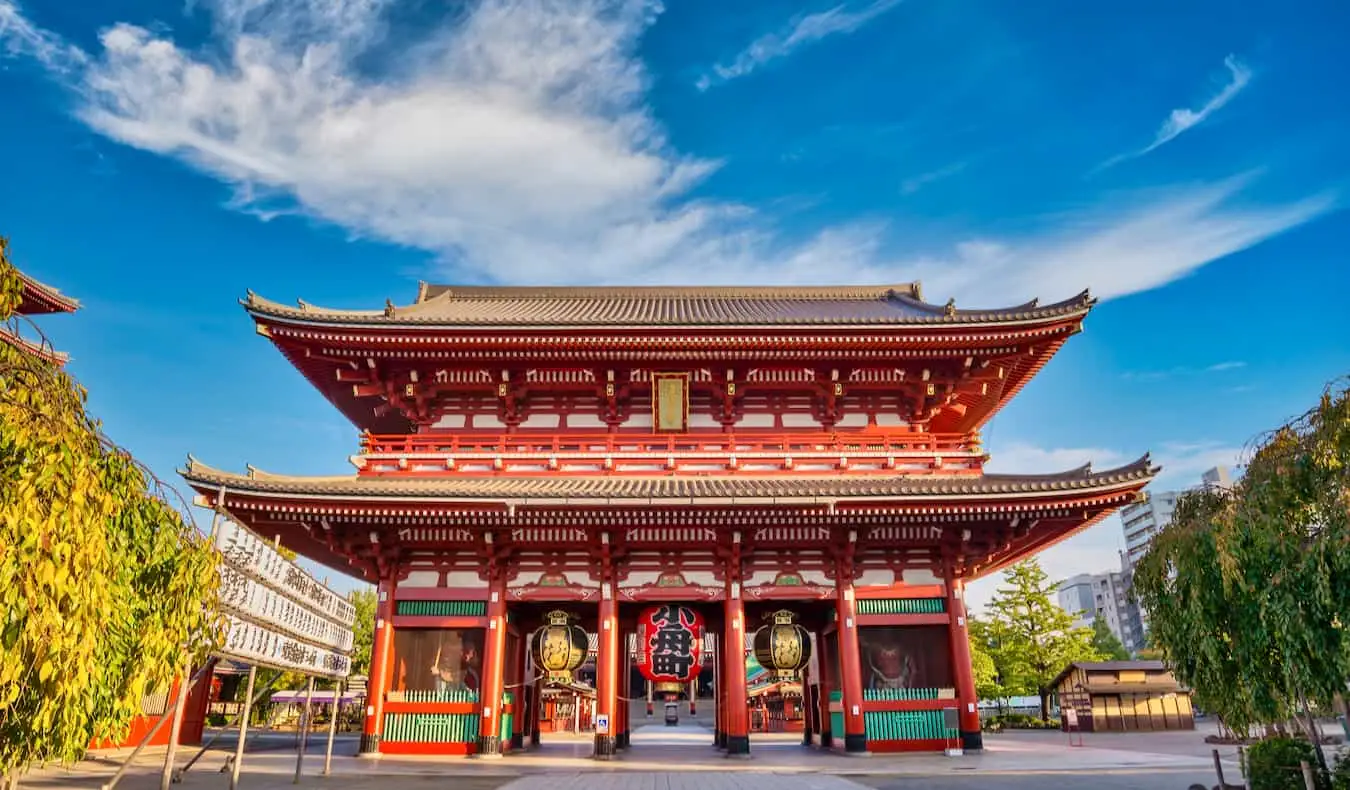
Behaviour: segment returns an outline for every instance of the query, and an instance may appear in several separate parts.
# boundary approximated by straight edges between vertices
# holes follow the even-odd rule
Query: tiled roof
[[[1129,465],[1097,473],[1087,467],[1052,475],[1021,475],[991,474],[978,477],[787,476],[659,477],[595,476],[477,477],[400,477],[360,476],[306,477],[269,474],[252,468],[243,475],[216,470],[191,458],[181,473],[188,482],[205,490],[224,486],[234,491],[313,497],[358,497],[501,501],[506,500],[564,504],[578,500],[644,503],[651,500],[721,500],[730,504],[766,502],[774,500],[874,498],[912,500],[1032,495],[1120,488],[1152,479],[1158,470],[1146,456]]]
[[[882,325],[976,324],[1033,321],[1085,313],[1095,302],[1086,291],[1066,301],[1043,306],[1036,301],[1005,309],[969,310],[923,302],[918,283],[887,286],[787,287],[497,287],[421,286],[418,301],[405,307],[388,304],[385,310],[333,310],[303,303],[293,307],[264,299],[250,292],[244,303],[253,315],[323,324],[447,327],[586,327]]]
[[[0,325],[0,341],[9,345],[21,351],[32,354],[55,365],[62,366],[70,360],[68,354],[54,350],[48,345],[24,338]]]
[[[18,310],[19,314],[36,314],[62,312],[73,312],[79,308],[79,302],[63,294],[57,289],[40,282],[21,272],[19,273],[23,286],[22,297]]]

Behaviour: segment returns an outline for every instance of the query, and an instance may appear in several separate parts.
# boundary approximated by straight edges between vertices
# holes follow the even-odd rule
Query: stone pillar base
[[[725,734],[719,730],[714,730],[714,735],[713,746],[716,748],[721,749],[725,748]]]
[[[823,730],[820,734],[819,744],[821,748],[832,748],[833,742],[831,730]]]
[[[729,757],[748,757],[750,753],[750,740],[748,736],[741,736],[725,735],[726,755]]]
[[[965,752],[981,752],[983,747],[982,738],[982,733],[978,731],[970,732],[969,730],[960,732],[962,747]]]
[[[484,758],[502,757],[501,741],[499,736],[485,736],[479,735],[477,743],[477,751],[476,756]]]
[[[525,741],[524,733],[513,733],[511,737],[510,743],[512,750],[519,750],[524,748],[524,739]]]
[[[364,756],[378,754],[379,752],[380,736],[376,734],[369,734],[363,733],[360,740],[358,754]]]
[[[616,755],[617,745],[615,736],[597,734],[594,737],[594,747],[593,758],[599,760],[607,760],[611,759]]]
[[[845,734],[845,751],[849,753],[863,753],[867,751],[867,739],[865,734]]]

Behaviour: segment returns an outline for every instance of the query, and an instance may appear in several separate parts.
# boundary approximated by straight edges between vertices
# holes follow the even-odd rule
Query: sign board
[[[254,664],[334,678],[346,677],[350,672],[355,606],[281,555],[272,544],[242,526],[226,520],[217,526],[214,544],[220,555],[220,606],[227,619],[227,638],[217,654]]]
[[[597,714],[594,719],[595,731],[597,735],[609,735],[609,714]]]
[[[1063,712],[1064,721],[1067,727],[1071,729],[1076,729],[1079,725],[1077,711],[1072,708],[1065,708]]]
[[[942,708],[944,724],[944,728],[949,731],[957,731],[960,729],[959,710],[955,708]]]

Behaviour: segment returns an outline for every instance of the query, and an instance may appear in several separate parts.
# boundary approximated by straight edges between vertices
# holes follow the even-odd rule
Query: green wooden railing
[[[485,612],[485,601],[437,601],[415,600],[397,600],[395,615],[420,616],[483,616]]]
[[[868,712],[864,714],[866,736],[869,741],[905,740],[923,740],[955,738],[957,734],[946,728],[943,711],[904,711]]]
[[[478,702],[478,694],[476,690],[464,688],[446,689],[442,691],[428,690],[410,690],[403,692],[402,702],[424,703],[469,702]]]
[[[917,688],[913,689],[864,689],[863,694],[864,701],[897,701],[920,700],[934,700],[939,699],[941,690],[937,688]]]
[[[860,599],[856,601],[858,615],[926,614],[940,614],[945,612],[945,598],[891,598],[889,599]]]
[[[478,735],[478,716],[472,713],[464,714],[418,714],[390,713],[385,715],[384,740],[398,742],[441,743],[460,743],[475,742]]]

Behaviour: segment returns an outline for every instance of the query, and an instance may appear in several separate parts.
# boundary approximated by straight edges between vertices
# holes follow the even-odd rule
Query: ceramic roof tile
[[[964,497],[993,497],[1117,487],[1148,480],[1158,472],[1147,455],[1130,465],[1096,473],[1088,467],[1052,475],[985,475],[978,477],[822,477],[772,476],[681,477],[563,476],[514,477],[399,477],[359,476],[313,477],[274,475],[253,469],[244,475],[220,471],[191,459],[181,474],[192,484],[208,490],[223,486],[236,491],[323,497],[436,498],[454,500],[544,500],[595,499],[622,500],[729,498],[749,500],[813,497],[825,499],[884,498],[901,500]]]
[[[887,286],[787,287],[494,287],[422,286],[417,303],[402,307],[390,305],[384,310],[341,310],[321,308],[302,302],[297,306],[282,305],[249,293],[243,304],[256,316],[296,320],[313,323],[443,327],[665,326],[763,326],[945,324],[990,323],[1044,319],[1084,312],[1095,302],[1086,291],[1066,301],[1040,307],[1035,301],[1009,308],[990,310],[968,310],[922,302],[918,283]]]

